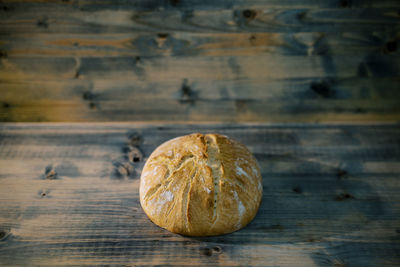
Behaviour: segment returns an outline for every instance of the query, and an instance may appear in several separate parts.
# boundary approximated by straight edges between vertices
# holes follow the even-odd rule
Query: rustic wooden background
[[[272,126],[248,125],[142,125],[129,123],[121,124],[0,124],[0,265],[12,266],[97,265],[118,264],[127,266],[164,265],[220,266],[400,266],[400,125],[276,125]],[[162,141],[195,131],[204,132],[222,132],[245,144],[254,154],[261,166],[264,192],[261,207],[255,219],[245,228],[232,234],[206,238],[190,238],[171,233],[152,224],[142,210],[139,201],[138,190],[141,168],[149,155]]]
[[[73,0],[1,0],[0,8],[0,121],[168,121],[223,121],[227,122],[256,121],[292,122],[400,120],[400,56],[399,51],[400,33],[400,0],[233,0],[220,1],[198,0],[99,0],[95,1]]]
[[[400,266],[400,0],[126,0],[0,0],[0,266],[109,265],[143,266],[150,265],[248,266]],[[251,224],[233,234],[208,238],[192,238],[175,235],[152,224],[142,211],[138,197],[139,179],[143,165],[154,148],[170,138],[198,131],[227,134],[245,144],[256,156],[262,170],[264,193],[259,213]]]

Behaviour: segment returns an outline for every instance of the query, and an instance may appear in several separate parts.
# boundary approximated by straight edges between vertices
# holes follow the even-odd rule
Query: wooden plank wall
[[[270,126],[250,125],[140,125],[131,123],[117,124],[8,124],[0,124],[0,265],[11,266],[109,266],[337,266],[399,266],[400,260],[400,129],[399,124],[388,125],[274,125]],[[171,138],[194,132],[221,132],[245,144],[257,158],[261,168],[264,192],[259,212],[253,221],[245,228],[232,234],[214,237],[190,238],[171,233],[158,227],[149,221],[139,203],[139,179],[144,162],[158,145]],[[128,147],[133,145],[144,154],[137,160],[130,159]]]
[[[341,121],[400,120],[400,56],[399,52],[400,32],[400,2],[396,0],[228,0],[224,1],[198,0],[99,0],[95,1],[73,0],[52,1],[38,0],[1,0],[0,8],[0,121],[215,121],[219,122],[256,121],[302,121],[306,122]]]

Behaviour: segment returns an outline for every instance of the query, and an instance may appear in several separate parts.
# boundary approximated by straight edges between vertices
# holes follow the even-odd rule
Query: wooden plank
[[[173,32],[177,31],[186,32],[333,32],[354,31],[369,32],[373,31],[384,32],[399,32],[398,14],[391,8],[326,8],[317,9],[307,8],[266,8],[244,9],[198,10],[184,11],[176,9],[170,9],[150,11],[109,10],[89,11],[78,11],[72,8],[62,7],[49,10],[38,8],[27,8],[20,12],[7,12],[0,19],[0,34],[17,33],[61,33],[129,33],[133,31],[138,32],[158,32],[162,31]]]
[[[308,33],[204,33],[161,32],[157,33],[101,34],[88,34],[30,33],[0,35],[0,48],[6,57],[25,56],[102,57],[129,56],[134,57],[177,56],[247,56],[267,54],[292,55],[356,55],[361,55],[365,56],[379,50],[387,53],[387,43],[400,37],[394,33],[390,35],[375,32]],[[391,51],[391,55],[398,55],[398,51]]]
[[[3,60],[0,75],[0,94],[2,98],[1,121],[28,121],[157,120],[246,121],[284,121],[296,119],[307,121],[326,120],[343,120],[398,119],[398,79],[396,75],[400,66],[394,55],[384,60],[372,57],[366,59],[358,55],[316,56],[287,56],[267,54],[256,56],[221,56],[217,58],[201,56],[183,57],[151,57],[147,58],[125,57],[86,57],[82,58],[62,57],[11,57]]]
[[[243,8],[257,6],[268,8],[277,7],[310,8],[370,8],[393,7],[398,7],[399,3],[395,0],[383,0],[378,2],[373,0],[358,0],[348,1],[327,0],[323,1],[307,0],[292,1],[292,0],[226,0],[221,2],[217,2],[209,0],[187,0],[183,1],[157,0],[138,0],[133,2],[124,0],[66,0],[2,0],[3,6],[10,8],[36,7],[49,9],[54,8],[58,8],[61,6],[70,6],[84,10],[100,10],[105,9],[118,10],[123,9],[143,11],[170,9],[201,9],[209,10],[225,8],[239,7]]]
[[[201,79],[192,80],[186,83],[191,93],[186,102],[225,100],[239,100],[248,101],[265,100],[276,101],[286,99],[300,99],[307,100],[319,99],[356,100],[372,98],[376,100],[386,100],[400,97],[397,84],[400,79],[356,77],[333,80],[323,83],[318,79],[291,79],[277,80],[260,78],[233,80],[223,80],[209,81]],[[11,105],[18,104],[27,104],[38,103],[44,100],[59,102],[68,101],[84,102],[93,101],[135,101],[135,99],[142,99],[146,101],[156,100],[173,100],[185,102],[182,88],[185,83],[181,80],[159,82],[122,80],[117,83],[113,80],[94,79],[94,80],[74,79],[55,81],[14,81],[0,83],[0,98]],[[314,88],[316,84],[327,85],[327,92],[318,91]]]
[[[366,58],[360,55],[354,55],[322,56],[318,55],[310,56],[288,56],[268,54],[249,56],[191,57],[159,57],[141,58],[120,56],[116,57],[86,57],[82,58],[66,57],[51,57],[29,56],[3,59],[0,68],[0,79],[4,81],[12,80],[55,80],[76,78],[85,79],[111,79],[139,81],[150,81],[154,82],[189,79],[222,80],[257,79],[261,78],[268,79],[342,78],[351,78],[355,76],[382,77],[396,77],[400,68],[399,57],[394,55],[390,57],[379,58],[371,56]],[[360,68],[364,70],[360,74]]]
[[[279,121],[302,120],[351,120],[355,118],[363,120],[386,118],[390,120],[396,119],[399,113],[397,82],[384,78],[344,79],[327,86],[328,96],[321,91],[315,91],[313,86],[321,83],[312,79],[279,81],[261,80],[242,80],[203,82],[197,79],[190,83],[189,91],[185,92],[182,81],[157,83],[120,81],[116,86],[114,80],[98,80],[94,82],[81,80],[54,81],[22,83],[1,83],[0,96],[3,102],[0,108],[1,121],[60,121],[153,120],[212,120],[217,121],[230,120],[234,121],[259,120]],[[371,97],[379,102],[370,101]]]
[[[193,105],[174,100],[154,100],[148,101],[144,99],[132,101],[102,101],[74,103],[68,102],[45,101],[28,104],[19,104],[0,108],[1,121],[16,122],[33,121],[37,122],[56,121],[62,122],[75,121],[157,121],[182,122],[186,121],[215,122],[241,122],[252,121],[256,122],[263,121],[277,122],[306,121],[320,122],[351,121],[393,121],[398,120],[399,114],[398,99],[381,101],[374,103],[365,100],[353,101],[329,100],[321,101],[317,99],[286,103],[288,106],[272,101],[249,101],[234,101],[230,100],[200,101]]]
[[[0,230],[0,261],[6,265],[100,265],[111,264],[158,265],[162,264],[212,266],[310,266],[335,265],[396,266],[399,260],[400,244],[397,237],[400,219],[399,172],[400,148],[399,144],[400,128],[399,124],[373,125],[314,125],[308,124],[248,125],[210,125],[204,124],[182,125],[114,123],[110,124],[0,124]],[[256,219],[244,229],[229,235],[204,238],[190,238],[172,234],[153,225],[141,210],[138,198],[139,175],[144,162],[129,162],[126,147],[132,142],[138,146],[146,159],[155,147],[167,139],[195,131],[204,132],[219,132],[231,136],[247,145],[259,161],[263,175],[264,193],[262,205]],[[124,172],[120,165],[130,166],[131,173]]]

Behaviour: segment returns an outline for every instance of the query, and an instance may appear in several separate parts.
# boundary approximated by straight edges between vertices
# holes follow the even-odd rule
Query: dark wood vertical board
[[[185,124],[179,125],[123,123],[81,124],[9,124],[0,124],[0,262],[4,265],[130,265],[262,266],[397,266],[400,262],[400,195],[400,126],[396,124],[343,125],[309,124],[223,124]],[[140,173],[146,159],[157,146],[168,139],[193,132],[220,132],[242,142],[255,154],[262,171],[264,192],[261,207],[254,221],[242,230],[224,236],[196,238],[179,236],[157,227],[149,221],[140,207],[138,191]],[[135,161],[130,154],[132,145],[141,152]]]
[[[249,1],[245,0],[213,1],[181,0],[119,1],[34,1],[3,0],[0,4],[0,122],[45,121],[157,121],[274,122],[383,121],[398,121],[400,117],[399,86],[399,55],[400,5],[398,1],[322,0]]]

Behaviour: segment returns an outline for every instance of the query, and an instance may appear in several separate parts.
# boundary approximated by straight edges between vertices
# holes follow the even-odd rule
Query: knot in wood
[[[46,16],[44,16],[40,18],[37,22],[37,26],[40,27],[44,28],[48,28],[48,17]]]
[[[165,39],[170,35],[168,33],[159,33],[158,32],[157,37],[161,39]]]
[[[3,50],[0,50],[0,58],[7,58],[8,56],[7,52]]]
[[[345,8],[350,7],[351,7],[351,0],[340,0],[340,6]]]
[[[45,179],[47,179],[52,180],[57,178],[57,173],[54,168],[50,165],[46,167],[45,172]]]
[[[130,162],[139,162],[143,160],[143,155],[141,151],[137,147],[133,146],[129,146],[128,149],[128,158]]]
[[[244,10],[242,12],[243,17],[245,17],[247,19],[253,19],[255,18],[257,14],[256,11],[248,9]]]
[[[303,191],[301,187],[297,186],[292,189],[293,191],[294,192],[298,194],[301,194]]]
[[[133,174],[135,170],[133,166],[128,162],[114,162],[115,169],[115,173],[118,178],[127,177],[132,175]]]
[[[312,82],[310,86],[311,90],[318,94],[319,95],[325,98],[330,98],[334,96],[335,94],[335,92],[332,88],[331,90],[331,86],[328,82],[324,81],[320,81],[322,82]]]
[[[386,43],[385,48],[385,52],[390,53],[395,52],[397,49],[397,42],[395,41],[390,41]]]
[[[7,232],[3,230],[0,230],[0,241],[1,241],[6,238],[7,234]]]
[[[137,132],[133,132],[129,134],[128,133],[129,143],[130,148],[132,145],[132,147],[137,146],[141,144],[143,140],[142,136],[138,133]]]
[[[338,201],[342,201],[350,199],[354,199],[354,198],[351,194],[347,193],[341,193],[341,194],[336,196],[335,200]]]
[[[188,82],[185,78],[184,80],[181,88],[181,92],[180,102],[183,103],[187,103],[194,104],[196,96],[196,94],[191,88],[188,84]]]
[[[202,254],[208,257],[212,256],[213,252],[211,248],[203,248],[202,250]]]

